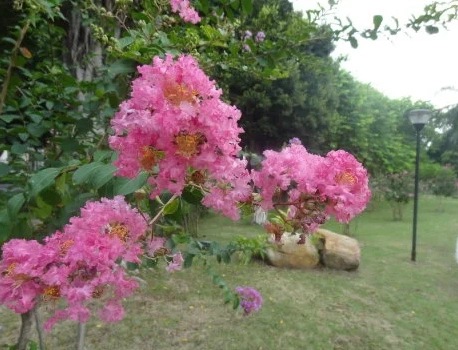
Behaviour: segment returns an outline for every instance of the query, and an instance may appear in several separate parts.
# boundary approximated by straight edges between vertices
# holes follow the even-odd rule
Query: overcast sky
[[[418,33],[411,31],[407,34],[401,34],[388,38],[380,38],[375,41],[368,39],[360,39],[358,49],[352,49],[348,42],[338,42],[336,51],[333,55],[347,55],[348,60],[343,63],[343,68],[351,72],[359,81],[368,83],[391,98],[412,97],[413,100],[421,100],[430,101],[438,108],[458,103],[458,91],[440,91],[445,87],[452,86],[458,89],[458,23],[454,23],[447,31],[441,28],[438,34],[430,35],[424,32]],[[404,24],[412,14],[420,14],[424,6],[430,2],[426,0],[341,0],[334,14],[340,18],[349,17],[356,27],[363,29],[372,28],[372,16],[380,14],[388,21],[393,16],[397,17]],[[316,7],[317,0],[290,0],[294,6],[295,10],[305,10]],[[332,20],[333,14],[328,19]],[[321,3],[328,3],[322,0]]]

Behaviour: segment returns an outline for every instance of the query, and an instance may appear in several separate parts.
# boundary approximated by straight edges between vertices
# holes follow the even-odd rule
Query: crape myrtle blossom
[[[180,195],[186,185],[190,184],[201,187],[205,194],[203,204],[211,207],[234,219],[238,218],[237,202],[245,200],[251,193],[249,173],[246,169],[246,160],[235,158],[241,148],[239,134],[244,131],[236,124],[242,115],[238,109],[223,102],[220,98],[222,93],[198,66],[196,60],[190,56],[180,56],[175,60],[169,54],[163,59],[155,57],[152,65],[139,66],[138,70],[141,75],[133,82],[131,98],[121,104],[120,110],[112,120],[112,127],[116,134],[109,139],[110,146],[120,154],[114,164],[118,167],[117,175],[133,178],[143,171],[147,171],[149,175],[148,182],[153,188],[151,195],[152,199],[166,189],[176,195]]]
[[[263,304],[263,300],[261,294],[255,289],[251,287],[245,287],[239,286],[235,288],[236,295],[237,293],[240,298],[240,306],[244,311],[245,315],[248,315],[259,310]]]
[[[153,64],[139,67],[140,77],[133,82],[131,98],[121,104],[120,109],[112,121],[114,135],[109,139],[111,147],[120,153],[117,161],[118,175],[133,178],[141,172],[148,172],[153,197],[167,190],[178,196],[187,185],[200,188],[204,195],[202,203],[234,219],[239,217],[238,203],[248,201],[252,196],[251,177],[247,167],[247,160],[238,158],[241,129],[237,123],[241,115],[238,109],[220,100],[221,92],[198,67],[197,62],[190,56],[181,56],[175,60],[169,55],[162,59],[155,57]],[[125,262],[141,263],[141,256],[147,259],[156,259],[162,255],[167,263],[167,270],[171,272],[181,269],[184,261],[182,255],[165,247],[165,238],[148,235],[150,218],[129,206],[121,195],[111,199],[104,198],[99,201],[87,201],[79,217],[72,217],[67,225],[44,240],[44,245],[35,241],[13,240],[3,246],[3,258],[0,262],[0,302],[19,313],[30,311],[39,301],[47,303],[61,300],[60,306],[45,324],[45,329],[49,331],[56,322],[67,319],[85,323],[93,312],[92,301],[99,299],[99,317],[106,322],[120,321],[124,314],[121,301],[132,294],[138,286],[138,282],[127,274]]]
[[[13,239],[4,244],[2,248],[2,259],[0,262],[0,304],[4,304],[17,313],[24,313],[32,309],[36,303],[36,297],[42,293],[44,288],[39,279],[43,273],[43,265],[42,254],[43,246],[35,240]]]
[[[359,162],[350,154],[342,150],[329,152],[326,157],[311,154],[301,145],[294,141],[279,152],[271,151],[265,151],[261,170],[253,172],[254,185],[259,188],[262,199],[257,203],[267,210],[284,206],[289,206],[287,217],[283,218],[296,230],[300,230],[305,234],[312,233],[333,214],[339,222],[347,222],[365,208],[370,198],[367,172]],[[266,227],[267,231],[274,234],[277,241],[284,231],[284,227],[275,223],[267,223]],[[302,239],[299,243],[305,243]]]
[[[262,167],[260,171],[253,171],[252,178],[256,187],[259,188],[262,199],[260,203],[263,209],[269,210],[274,208],[274,200],[277,200],[280,191],[285,191],[296,197],[301,193],[314,194],[317,189],[318,166],[323,162],[323,157],[309,153],[304,147],[298,144],[292,144],[278,152],[271,150],[264,151],[265,158],[262,162]]]
[[[201,19],[196,10],[190,5],[190,1],[188,0],[170,0],[170,4],[172,8],[172,11],[179,14],[179,15],[185,22],[189,22],[195,24],[201,21]]]
[[[330,151],[326,156],[326,162],[321,165],[320,173],[321,175],[318,187],[319,193],[327,198],[329,202],[325,209],[326,213],[334,215],[337,220],[341,222],[348,222],[355,216],[364,210],[371,197],[371,193],[369,189],[367,170],[358,162],[354,156],[343,150],[337,151]]]
[[[181,270],[184,260],[182,256],[181,252],[180,252],[173,254],[172,259],[172,261],[168,264],[167,269],[167,271],[172,272],[179,270]]]
[[[163,249],[166,242],[164,238],[154,237],[144,246],[143,242],[149,228],[147,222],[150,218],[145,214],[141,215],[138,211],[127,204],[122,196],[117,196],[112,199],[103,198],[95,202],[88,201],[82,209],[80,216],[71,218],[69,223],[63,229],[46,238],[43,245],[33,240],[29,241],[16,239],[11,240],[3,245],[3,253],[0,262],[0,302],[18,313],[29,312],[40,300],[45,303],[61,299],[65,301],[64,308],[56,310],[54,314],[45,324],[45,328],[48,332],[57,321],[68,319],[84,323],[89,319],[91,312],[89,305],[94,299],[99,299],[103,302],[98,315],[104,322],[117,322],[123,318],[124,312],[121,300],[131,295],[139,285],[128,273],[120,262],[128,262],[141,263],[140,255],[146,253],[154,258]],[[181,253],[167,255],[167,271],[172,272],[181,269],[183,262]]]
[[[119,321],[124,313],[120,300],[131,295],[139,285],[133,278],[129,277],[118,261],[135,262],[140,262],[139,256],[144,253],[140,242],[146,235],[148,227],[144,217],[123,200],[122,195],[111,199],[102,198],[99,202],[88,202],[81,210],[80,216],[71,218],[69,224],[64,227],[63,232],[58,232],[46,240],[43,254],[54,261],[45,270],[41,278],[42,283],[47,286],[44,293],[45,300],[63,298],[66,302],[66,307],[56,312],[45,324],[45,329],[49,330],[55,322],[64,319],[69,319],[79,322],[86,322],[91,314],[87,304],[92,300],[101,298],[105,304],[99,312],[101,319],[107,322]]]
[[[121,195],[111,199],[104,198],[97,202],[88,202],[81,210],[81,216],[70,218],[70,223],[63,229],[46,238],[43,244],[33,241],[20,240],[14,239],[4,244],[2,258],[0,262],[0,302],[18,313],[24,313],[31,310],[39,300],[47,302],[63,298],[66,302],[65,307],[57,311],[45,324],[46,331],[56,322],[63,319],[70,319],[80,322],[86,322],[90,315],[88,304],[92,299],[103,298],[105,303],[98,315],[105,321],[118,321],[123,313],[120,300],[132,294],[138,286],[137,282],[129,277],[119,261],[140,262],[139,256],[143,251],[140,241],[145,237],[148,227],[144,217],[126,203]]]

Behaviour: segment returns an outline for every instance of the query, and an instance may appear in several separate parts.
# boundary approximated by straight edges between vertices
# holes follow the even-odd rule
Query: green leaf
[[[76,139],[72,138],[66,138],[68,139],[64,139],[61,143],[61,147],[64,152],[66,152],[70,153],[75,151],[78,149],[79,143]]]
[[[17,119],[21,119],[22,118],[18,115],[6,114],[4,114],[0,116],[0,119],[6,122],[6,123],[10,123],[12,121]]]
[[[103,173],[103,169],[108,165],[100,162],[91,162],[93,163],[89,163],[82,166],[77,170],[75,172],[72,177],[73,181],[77,184],[82,184],[93,180],[96,175],[102,168]]]
[[[235,310],[239,307],[240,303],[240,300],[238,296],[235,296],[233,300],[233,309]]]
[[[27,113],[27,114],[31,119],[34,123],[39,124],[43,119],[44,118],[40,115],[32,113]]]
[[[83,192],[73,197],[71,201],[60,210],[57,218],[55,223],[57,227],[65,225],[68,221],[70,217],[77,215],[81,207],[85,205],[88,200],[94,200],[94,194],[89,192]]]
[[[244,14],[247,15],[251,14],[251,13],[253,9],[253,4],[252,0],[242,0],[242,9]]]
[[[229,253],[227,252],[229,251],[224,250],[223,252],[222,250],[221,256],[222,260],[224,263],[229,264],[231,261],[231,257]]]
[[[14,154],[22,154],[27,152],[27,147],[26,145],[15,142],[12,146],[11,148],[11,152]]]
[[[27,133],[19,133],[18,135],[21,140],[25,142],[29,138],[29,134]]]
[[[232,9],[237,10],[240,6],[240,2],[238,1],[230,1],[230,6],[231,4]]]
[[[104,160],[109,159],[113,156],[114,152],[110,150],[98,150],[94,152],[93,157],[94,161],[100,162]]]
[[[221,249],[219,244],[216,242],[213,241],[210,243],[209,250],[212,255],[216,255],[220,254]]]
[[[200,0],[199,3],[199,8],[204,14],[208,14],[210,5],[208,0]]]
[[[43,201],[52,206],[56,206],[61,203],[61,197],[55,187],[48,187],[47,189],[43,190],[38,198],[41,198]],[[58,177],[55,182],[56,182],[60,179]]]
[[[29,341],[29,350],[38,350],[38,343],[34,341]]]
[[[184,252],[184,259],[183,266],[184,268],[188,268],[192,266],[192,262],[195,255],[188,252]]]
[[[76,126],[76,130],[78,134],[84,134],[92,130],[93,125],[93,121],[91,119],[85,118],[77,121],[75,125]]]
[[[39,125],[34,123],[27,125],[27,130],[29,134],[35,137],[41,137],[46,131],[47,133],[47,129],[41,125]]]
[[[229,290],[228,289],[225,293],[224,299],[224,303],[226,304],[230,302],[234,297],[234,294]]]
[[[183,191],[181,197],[182,199],[191,204],[200,204],[204,196],[203,192],[199,189],[193,186],[186,186]]]
[[[374,15],[373,18],[374,29],[376,32],[379,28],[383,20],[383,16],[379,15]]]
[[[119,39],[118,40],[118,44],[121,49],[126,47],[133,43],[135,40],[134,38],[130,36],[125,36],[127,37],[123,37]]]
[[[356,49],[358,47],[358,43],[357,39],[352,36],[353,37],[349,37],[350,45],[351,43],[352,48]]]
[[[118,168],[111,164],[105,164],[104,166],[99,168],[95,173],[95,174],[94,178],[90,181],[90,184],[96,189],[100,188],[101,187],[114,178],[114,174],[117,169]]]
[[[2,177],[8,174],[12,168],[11,166],[3,163],[0,163],[0,177]]]
[[[437,34],[439,32],[439,28],[435,26],[431,25],[429,25],[425,27],[426,32],[429,34]]]
[[[40,171],[35,174],[30,178],[29,183],[31,187],[30,197],[34,197],[38,195],[42,191],[49,186],[54,183],[54,180],[60,172],[60,168],[48,168]]]
[[[0,231],[0,244],[6,241],[9,237],[11,229],[11,222],[6,208],[0,211],[0,224],[2,229]]]
[[[44,220],[48,218],[51,214],[53,210],[53,206],[45,202],[41,197],[42,196],[37,196],[36,201],[37,207],[32,207],[32,210],[35,215],[39,218]]]
[[[137,263],[127,262],[126,265],[127,270],[130,271],[134,271],[139,269],[139,264]]]
[[[179,198],[175,198],[173,201],[166,204],[163,211],[165,215],[170,215],[176,212],[178,209],[180,205],[180,201]]]
[[[49,110],[51,110],[54,106],[54,102],[50,101],[46,101],[45,104],[46,108]]]
[[[24,238],[28,238],[28,239],[32,238],[33,234],[33,227],[30,222],[30,221],[24,218],[18,221],[11,226],[10,235],[11,237]]]
[[[107,69],[109,77],[114,77],[119,74],[126,74],[131,73],[135,71],[135,65],[133,61],[129,60],[119,60],[117,61],[116,61],[112,64]]]
[[[234,19],[234,13],[232,9],[228,7],[225,9],[226,15],[227,16],[229,20],[233,21]]]
[[[7,207],[8,215],[11,221],[14,221],[23,205],[25,202],[25,197],[23,193],[19,193],[14,196],[8,200],[7,205]]]
[[[214,275],[212,280],[215,285],[221,287],[222,285],[224,286],[225,284],[221,277],[222,276],[217,275]]]
[[[128,182],[124,182],[118,186],[115,186],[114,192],[115,194],[126,195],[134,192],[145,185],[148,177],[148,172],[144,172],[140,174],[135,178],[127,181]]]
[[[68,173],[64,172],[62,174],[58,176],[55,180],[55,185],[56,189],[61,196],[63,196],[67,193],[68,187],[66,183]]]

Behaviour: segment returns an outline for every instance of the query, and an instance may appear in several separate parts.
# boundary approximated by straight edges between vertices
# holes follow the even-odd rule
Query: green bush
[[[437,172],[435,177],[432,182],[431,189],[433,194],[442,197],[451,197],[457,193],[457,178],[453,170],[450,166],[444,166]]]

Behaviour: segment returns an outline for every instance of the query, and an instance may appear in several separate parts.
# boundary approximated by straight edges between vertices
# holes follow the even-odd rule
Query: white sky
[[[441,28],[438,34],[430,35],[423,31],[416,33],[412,30],[388,38],[380,37],[376,41],[360,38],[358,49],[353,49],[348,42],[343,41],[339,42],[333,56],[347,55],[348,60],[342,63],[343,68],[351,72],[355,78],[362,82],[370,84],[383,93],[392,98],[410,97],[414,100],[430,101],[438,108],[458,103],[458,91],[441,91],[442,88],[452,86],[458,89],[458,23],[453,23],[448,30]],[[384,19],[383,25],[390,22],[392,15],[400,20],[400,24],[406,23],[412,14],[421,14],[424,6],[432,1],[424,0],[341,0],[335,12],[328,17],[331,22],[334,15],[343,19],[348,16],[356,27],[360,29],[369,29],[373,27],[372,21],[373,15],[382,15]],[[316,3],[320,2],[327,5],[327,0],[290,0],[297,11],[317,8]]]

